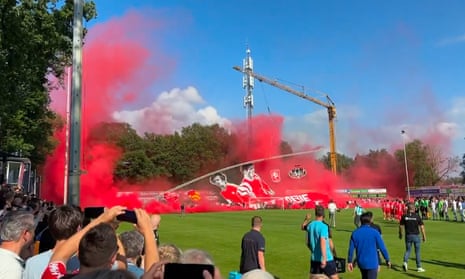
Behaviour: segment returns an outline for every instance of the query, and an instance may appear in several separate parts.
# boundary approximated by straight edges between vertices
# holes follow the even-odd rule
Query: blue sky
[[[287,85],[298,84],[308,89],[307,94],[324,101],[321,91],[327,93],[335,103],[338,110],[336,130],[338,152],[347,154],[366,153],[368,149],[389,148],[402,144],[401,129],[407,130],[408,138],[426,138],[431,134],[441,134],[450,140],[452,155],[462,155],[465,151],[465,25],[465,1],[315,1],[295,0],[247,1],[243,0],[225,1],[169,1],[135,0],[128,1],[94,0],[97,6],[98,18],[86,26],[91,29],[93,25],[123,16],[132,9],[159,19],[166,24],[157,34],[148,34],[165,54],[176,59],[176,67],[170,75],[152,85],[154,100],[163,92],[169,93],[176,88],[194,88],[204,102],[200,105],[192,104],[194,111],[203,111],[207,107],[215,110],[215,119],[246,119],[246,111],[243,107],[242,75],[231,68],[242,63],[247,43],[252,52],[255,72],[280,81]],[[317,105],[265,84],[256,82],[254,93],[255,103],[254,114],[266,114],[270,111],[285,116],[285,139],[297,145],[307,143],[328,146],[328,123],[325,109]],[[143,108],[127,108],[126,117],[134,110]]]

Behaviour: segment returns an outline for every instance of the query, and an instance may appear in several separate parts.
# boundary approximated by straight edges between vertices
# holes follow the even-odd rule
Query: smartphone
[[[132,223],[137,224],[137,217],[134,211],[130,210],[125,210],[125,213],[117,216],[116,219],[120,221],[128,222]]]
[[[101,215],[104,211],[104,207],[87,207],[85,208],[84,209],[84,216],[87,218],[93,219],[96,218]]]
[[[214,266],[206,264],[191,264],[171,263],[167,263],[164,267],[164,279],[178,279],[182,278],[197,279],[204,279],[203,275],[203,271],[206,270],[214,277]]]

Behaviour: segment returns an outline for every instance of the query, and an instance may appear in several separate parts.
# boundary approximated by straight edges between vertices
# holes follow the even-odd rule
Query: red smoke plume
[[[113,169],[121,154],[121,150],[111,144],[93,141],[89,137],[90,133],[98,132],[96,128],[99,123],[113,121],[112,113],[130,105],[134,106],[150,99],[150,95],[146,94],[152,84],[165,74],[166,68],[172,68],[166,62],[154,64],[154,60],[160,58],[141,34],[151,34],[150,28],[158,27],[155,21],[148,20],[139,14],[131,13],[120,19],[113,20],[101,25],[96,26],[89,30],[84,49],[83,70],[82,156],[81,165],[83,172],[81,179],[81,206],[123,204],[129,207],[140,207],[142,203],[137,194],[131,193],[134,189],[154,190],[166,190],[173,186],[165,181],[151,182],[147,185],[116,185],[113,179]],[[278,196],[292,195],[309,192],[322,193],[334,199],[335,189],[376,185],[388,187],[399,182],[390,178],[398,175],[399,170],[390,161],[380,162],[377,169],[368,169],[361,161],[348,176],[352,185],[348,186],[317,162],[311,153],[306,155],[261,162],[256,164],[256,170],[270,185]],[[269,116],[255,116],[250,125],[253,137],[248,138],[249,124],[245,121],[236,124],[234,133],[238,136],[230,157],[235,159],[239,158],[242,162],[280,155],[280,147],[282,136],[283,117],[277,115]],[[65,152],[65,130],[56,131],[55,136],[59,144],[53,155],[47,160],[42,191],[43,198],[61,203],[63,199]],[[163,212],[177,210],[179,205],[184,202],[185,196],[168,204],[152,201],[145,205],[150,212]],[[64,92],[52,92],[53,108],[64,116],[66,100]],[[289,178],[289,171],[297,166],[304,166],[307,172],[304,180],[293,180]],[[225,209],[202,198],[193,211]],[[279,170],[282,180],[280,184],[273,184],[270,177],[269,169]],[[199,189],[213,191],[217,188],[204,181],[193,186]],[[241,174],[237,171],[230,176],[235,179],[234,183],[240,183]],[[120,190],[129,192],[122,195],[117,194]]]
[[[131,13],[122,18],[110,21],[96,26],[89,30],[84,49],[83,63],[82,138],[82,152],[81,167],[83,171],[81,178],[81,206],[108,204],[116,198],[116,190],[112,173],[115,164],[121,153],[116,147],[108,144],[90,142],[89,134],[100,122],[112,121],[112,113],[133,101],[144,99],[143,93],[152,82],[156,81],[162,70],[151,63],[154,55],[148,48],[147,43],[138,36],[142,30],[149,33],[151,28],[156,27],[155,22],[135,13]],[[42,186],[42,197],[59,203],[63,201],[64,190],[65,134],[64,129],[55,133],[59,145],[52,156],[48,158],[44,171],[44,180]],[[56,91],[52,93],[52,108],[63,114],[66,102],[64,88],[62,92]],[[141,204],[135,195],[125,197],[126,203],[134,205]]]

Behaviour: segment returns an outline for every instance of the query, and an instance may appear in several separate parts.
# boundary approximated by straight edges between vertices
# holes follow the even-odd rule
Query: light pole
[[[406,149],[405,134],[405,130],[402,130],[401,133],[403,141],[404,156],[405,168],[406,177],[407,189],[407,198],[409,202],[410,200],[410,192],[409,177],[408,173],[407,156]]]

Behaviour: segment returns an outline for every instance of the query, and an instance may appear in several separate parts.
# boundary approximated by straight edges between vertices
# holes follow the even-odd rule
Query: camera
[[[116,217],[118,219],[116,220],[137,224],[137,217],[134,211],[130,210],[125,210],[125,213],[121,214]]]
[[[87,218],[92,219],[96,218],[101,215],[104,211],[104,207],[86,207],[84,210],[84,216]],[[137,224],[137,217],[134,211],[130,210],[125,210],[125,213],[121,214],[116,217],[117,220]]]
[[[193,264],[171,263],[166,263],[164,269],[165,267],[164,274],[164,279],[175,279],[184,278],[199,279],[203,279],[203,271],[206,270],[214,277],[214,266],[206,264]]]

